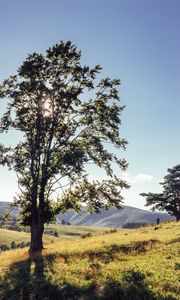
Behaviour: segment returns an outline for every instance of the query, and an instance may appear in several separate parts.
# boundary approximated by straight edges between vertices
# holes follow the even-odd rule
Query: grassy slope
[[[52,231],[50,230],[56,231],[59,233],[59,237],[65,236],[66,237],[70,237],[79,236],[86,233],[90,232],[94,234],[110,230],[110,228],[106,227],[99,227],[85,226],[67,225],[53,224],[49,224],[51,225],[46,225],[45,231]]]
[[[0,228],[0,245],[3,244],[10,246],[11,242],[14,241],[16,242],[16,244],[23,242],[25,242],[25,243],[30,241],[30,234],[25,232],[21,232],[4,229]],[[53,242],[57,242],[57,238],[56,238],[53,236],[48,235],[44,235],[44,242],[45,244]]]
[[[29,242],[29,234],[24,232],[20,232],[14,231],[9,230],[0,228],[0,244],[4,244],[9,246],[13,240],[14,241],[17,243],[24,242]]]
[[[161,224],[156,231],[154,226],[145,227],[141,229],[120,231],[115,233],[102,234],[92,237],[84,239],[78,239],[62,240],[56,243],[47,245],[42,257],[38,256],[33,258],[28,258],[27,249],[15,250],[7,251],[0,254],[0,299],[6,299],[10,300],[21,299],[82,299],[95,299],[149,300],[153,299],[160,300],[168,300],[179,299],[180,289],[179,281],[180,271],[180,263],[179,258],[180,250],[180,223],[170,222],[172,223]]]
[[[64,238],[72,238],[76,236],[80,236],[83,234],[90,232],[94,234],[101,232],[103,232],[109,230],[109,228],[97,227],[74,226],[68,225],[62,226],[64,225],[62,225],[50,224],[45,227],[45,231],[57,231],[59,235],[59,238],[55,237],[51,235],[47,234],[44,235],[44,241],[47,245],[47,243],[56,242],[61,239]],[[25,243],[30,241],[30,234],[28,233],[9,230],[0,228],[0,245],[3,244],[10,246],[11,242],[14,241],[17,243],[25,242]]]

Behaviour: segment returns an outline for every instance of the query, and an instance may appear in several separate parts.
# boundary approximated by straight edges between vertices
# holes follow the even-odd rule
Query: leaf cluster
[[[167,169],[168,174],[164,177],[164,181],[160,184],[162,185],[163,189],[161,193],[145,193],[139,194],[142,196],[146,198],[146,206],[152,206],[153,211],[154,210],[166,210],[169,214],[175,216],[178,220],[180,217],[180,165],[177,165],[172,168]]]
[[[8,99],[6,111],[0,122],[0,132],[6,132],[10,129],[21,131],[24,138],[13,148],[7,149],[0,145],[0,164],[7,164],[17,172],[20,193],[16,198],[16,203],[21,205],[25,223],[29,223],[31,218],[32,206],[40,209],[45,223],[53,218],[54,212],[58,210],[52,203],[52,199],[56,190],[63,190],[61,181],[66,179],[70,185],[69,189],[59,197],[59,211],[71,208],[77,208],[77,203],[83,202],[92,210],[98,210],[101,206],[118,205],[123,200],[120,191],[123,187],[127,187],[127,183],[117,179],[114,173],[113,165],[116,164],[122,171],[128,167],[125,159],[120,159],[112,152],[108,150],[107,145],[111,145],[119,149],[125,149],[127,141],[119,136],[119,128],[121,121],[120,117],[124,108],[119,101],[118,87],[120,83],[119,79],[104,78],[98,82],[96,78],[102,68],[98,65],[91,67],[81,65],[81,53],[70,41],[66,42],[62,41],[47,50],[45,55],[36,53],[30,54],[17,71],[17,75],[7,78],[0,86],[0,98]],[[86,166],[92,163],[105,170],[110,179],[102,182],[97,181],[92,183],[83,180],[87,173]]]

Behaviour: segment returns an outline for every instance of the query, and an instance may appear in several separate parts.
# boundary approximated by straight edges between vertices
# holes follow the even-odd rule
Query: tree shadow
[[[82,286],[72,283],[67,280],[63,280],[63,284],[53,284],[51,277],[53,273],[56,273],[54,269],[54,262],[58,255],[46,255],[42,256],[38,256],[30,257],[23,261],[12,264],[7,271],[3,279],[0,283],[0,300],[76,300],[176,300],[176,298],[169,296],[156,295],[148,286],[145,280],[145,276],[142,272],[133,270],[123,273],[122,279],[118,281],[110,279],[100,286],[98,282],[94,278],[87,284]]]
[[[173,239],[167,242],[167,244],[179,243],[180,241],[180,237]]]
[[[52,274],[53,262],[53,256],[45,256],[39,255],[37,256],[30,256],[28,259],[12,264],[7,271],[4,277],[0,282],[0,300],[31,300],[35,299],[38,300],[47,299],[45,300],[52,299],[63,299],[61,296],[61,291],[58,286],[52,284],[48,277],[49,271],[50,269]]]

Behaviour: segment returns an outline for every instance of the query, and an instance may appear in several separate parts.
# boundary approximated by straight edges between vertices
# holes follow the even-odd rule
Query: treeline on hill
[[[143,222],[131,222],[133,223],[127,222],[129,223],[125,223],[122,227],[122,228],[126,228],[130,229],[143,227],[149,225],[147,223]]]
[[[20,225],[17,220],[3,221],[1,218],[0,221],[0,228],[14,231],[23,232],[28,232],[28,233],[30,232],[30,228],[26,227]]]
[[[30,233],[30,227],[26,227],[19,224],[17,219],[14,219],[10,221],[3,221],[1,218],[0,220],[0,228],[10,230],[19,232],[23,232]],[[59,233],[55,230],[45,230],[44,233],[48,235],[51,235],[57,237],[59,236]]]
[[[14,241],[12,241],[10,246],[9,246],[5,244],[0,244],[0,251],[4,251],[12,249],[23,248],[28,247],[30,246],[30,242],[26,242],[25,244],[25,242],[17,243]]]

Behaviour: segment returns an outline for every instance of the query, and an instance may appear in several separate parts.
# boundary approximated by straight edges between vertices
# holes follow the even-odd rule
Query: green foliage
[[[7,110],[1,120],[0,127],[0,132],[6,132],[10,129],[18,130],[23,133],[23,139],[13,148],[6,148],[0,145],[0,163],[14,169],[18,175],[18,181],[20,192],[14,203],[21,205],[21,218],[24,225],[36,226],[42,224],[38,230],[42,233],[44,224],[54,220],[55,214],[72,208],[79,212],[82,203],[86,204],[89,211],[97,211],[101,208],[108,208],[113,205],[120,207],[122,200],[121,189],[129,187],[126,182],[118,178],[114,173],[113,165],[115,164],[122,170],[126,170],[127,162],[108,150],[107,142],[119,149],[125,149],[127,142],[119,134],[120,117],[124,108],[119,102],[118,87],[120,83],[119,79],[104,78],[98,82],[96,78],[101,69],[99,65],[92,68],[81,64],[81,54],[71,42],[64,43],[62,41],[47,50],[45,55],[34,53],[29,55],[18,70],[16,76],[11,76],[0,85],[0,97],[8,99]],[[105,170],[108,180],[89,182],[86,167],[90,162]],[[64,191],[62,198],[58,193],[57,201],[53,202],[57,188]]]
[[[3,223],[8,222],[6,221],[10,220],[10,213],[9,212],[5,212],[7,213],[3,213],[5,214],[3,215],[1,220],[2,220]]]
[[[30,246],[30,242],[25,242],[27,243],[23,242],[17,243],[14,241],[12,241],[10,246],[9,246],[5,244],[0,244],[0,251],[6,251],[11,249],[24,248]]]
[[[84,239],[90,237],[92,237],[92,233],[90,232],[86,233],[85,233],[81,235],[81,238]]]
[[[154,210],[165,210],[171,215],[175,216],[178,222],[180,219],[180,165],[176,165],[171,169],[167,169],[168,173],[164,178],[164,182],[160,183],[163,187],[163,189],[162,193],[145,193],[139,194],[142,196],[146,198],[146,206],[152,206],[153,211]]]
[[[1,244],[0,247],[0,251],[5,251],[10,249],[10,247],[4,244]]]
[[[11,243],[11,249],[12,249],[16,248],[16,244],[13,240]]]

